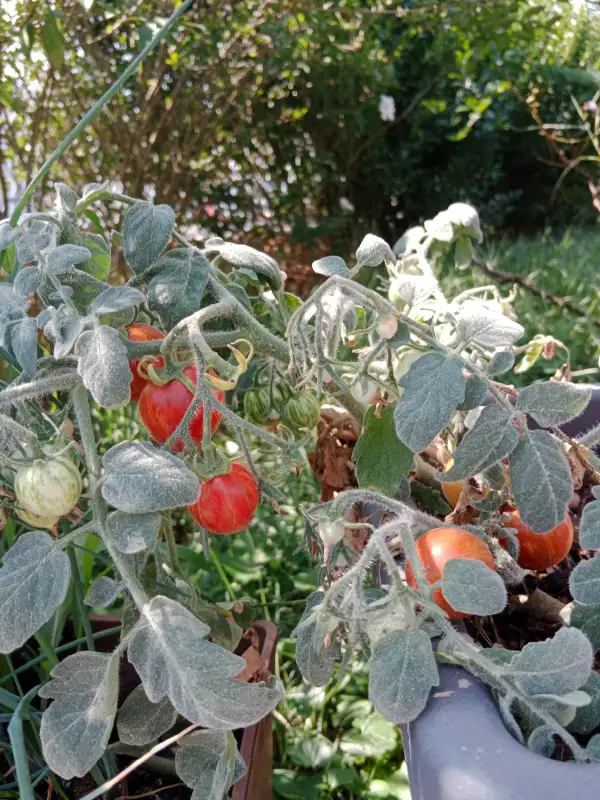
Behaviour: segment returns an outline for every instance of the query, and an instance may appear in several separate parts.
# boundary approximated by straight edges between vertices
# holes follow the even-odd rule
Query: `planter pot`
[[[505,727],[493,697],[485,684],[462,668],[445,665],[439,665],[440,685],[432,690],[426,709],[414,722],[401,726],[413,800],[539,800],[596,800],[600,795],[600,765],[557,762],[534,753],[514,739]],[[594,386],[591,401],[581,416],[561,427],[570,437],[577,437],[600,422],[600,386]],[[373,579],[383,582],[389,578],[380,571]],[[537,427],[530,419],[530,427]]]
[[[232,787],[232,800],[271,800],[272,796],[273,747],[272,732],[272,717],[269,715],[254,725],[236,732],[240,754],[247,766],[246,775]],[[270,673],[274,673],[278,629],[273,623],[259,620],[253,623],[253,627],[258,634],[262,664]],[[137,674],[127,659],[123,659],[120,672],[121,680],[121,702],[140,682]],[[120,617],[111,615],[92,615],[90,619],[94,631],[105,630],[120,624]],[[112,652],[118,643],[118,635],[98,639],[96,645],[99,652]],[[249,640],[242,640],[236,652],[241,655],[250,644]]]

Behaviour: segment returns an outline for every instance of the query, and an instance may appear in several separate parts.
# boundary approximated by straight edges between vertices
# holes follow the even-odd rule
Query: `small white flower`
[[[395,120],[396,112],[395,99],[389,95],[381,95],[379,103],[379,111],[381,119],[385,122],[392,122]]]
[[[344,538],[345,532],[345,528],[343,523],[340,519],[333,522],[325,520],[318,524],[318,534],[326,548],[330,548],[334,546]]]

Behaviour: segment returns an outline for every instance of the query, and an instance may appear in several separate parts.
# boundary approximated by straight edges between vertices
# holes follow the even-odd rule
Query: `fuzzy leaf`
[[[600,604],[594,605],[584,605],[578,602],[573,602],[572,607],[569,625],[579,629],[587,636],[596,652],[600,650]]]
[[[585,505],[581,518],[579,540],[581,547],[588,549],[600,549],[600,501],[599,499]]]
[[[19,271],[13,283],[13,289],[15,293],[24,297],[28,294],[36,291],[43,277],[43,273],[38,267],[25,267]]]
[[[159,513],[149,513],[133,514],[116,511],[108,516],[106,524],[108,534],[115,545],[120,552],[128,554],[138,553],[144,550],[151,549],[157,540],[161,519]]]
[[[592,390],[590,386],[581,385],[565,382],[553,382],[550,381],[531,385],[520,390],[515,409],[531,415],[540,426],[547,427],[561,425],[579,416],[587,406],[591,398]]]
[[[471,239],[466,235],[458,235],[456,240],[455,249],[455,265],[458,270],[466,269],[471,263],[473,255],[473,249]]]
[[[346,276],[349,271],[344,259],[338,256],[330,255],[317,260],[312,263],[312,268],[315,273],[329,277],[335,275]]]
[[[53,702],[43,714],[40,733],[44,758],[52,770],[65,779],[84,776],[102,756],[108,743],[117,707],[119,682],[118,683],[119,653],[107,654],[86,651],[69,656],[51,671],[52,680],[40,688],[39,695],[43,698],[55,698]]]
[[[547,532],[563,521],[567,512],[567,506],[573,491],[570,469],[564,455],[555,438],[545,431],[538,430],[527,432],[521,436],[517,445],[509,457],[510,479],[513,492],[523,522],[537,532]]]
[[[0,225],[0,250],[3,250],[9,247],[22,233],[22,229],[16,227],[12,227],[7,221],[3,221]]]
[[[148,287],[148,308],[158,314],[165,328],[170,329],[180,321],[199,309],[208,279],[210,268],[209,262],[198,252],[189,248],[178,248],[165,253],[156,264],[153,271],[160,270],[151,280]]]
[[[72,267],[59,275],[61,285],[72,289],[71,301],[81,314],[86,314],[88,306],[94,299],[98,295],[107,288],[107,284],[82,271]],[[55,297],[56,293],[55,288],[46,275],[40,284],[38,291],[45,305],[60,306],[63,301]]]
[[[91,251],[85,247],[71,244],[64,244],[56,247],[49,255],[47,259],[46,270],[53,274],[59,274],[80,263],[86,261],[91,258]]]
[[[271,257],[249,246],[215,239],[206,242],[206,250],[219,252],[220,256],[227,262],[240,269],[248,269],[266,277],[272,287],[277,290],[283,287],[283,279],[277,261]],[[215,242],[211,246],[210,242]]]
[[[423,630],[395,630],[379,639],[372,652],[370,664],[369,698],[377,710],[387,719],[397,724],[407,723],[417,718],[426,705],[431,688],[438,685],[439,679],[437,668],[429,637]]]
[[[580,561],[572,571],[569,580],[569,584],[572,596],[574,600],[584,605],[600,605],[600,555],[596,554],[592,559]]]
[[[129,401],[132,375],[129,365],[126,345],[121,339],[117,330],[104,325],[99,325],[92,330],[83,332],[76,341],[75,354],[78,358],[78,372],[81,376],[84,384],[98,404],[105,408],[118,408]]]
[[[23,231],[22,235],[16,240],[16,255],[18,263],[22,265],[30,262],[34,260],[39,250],[39,242],[37,234],[30,231]]]
[[[381,238],[372,234],[367,234],[362,241],[356,252],[356,259],[358,264],[370,267],[376,267],[384,261],[392,264],[396,264],[396,258],[390,246]]]
[[[593,665],[593,652],[589,641],[582,632],[574,628],[563,628],[556,633],[553,638],[527,644],[513,659],[510,666],[510,676],[526,695],[546,694],[563,695],[582,687],[588,681]]]
[[[522,326],[499,312],[491,305],[476,300],[469,300],[459,306],[456,315],[457,333],[462,340],[490,347],[499,347],[511,344],[523,336],[524,330]]]
[[[84,327],[83,317],[77,316],[64,319],[60,323],[55,331],[55,336],[54,357],[58,359],[68,355],[75,344]]]
[[[409,306],[417,306],[426,301],[434,292],[438,287],[438,281],[432,276],[402,274],[391,281],[389,292],[390,299],[394,301],[401,300]]]
[[[94,234],[90,233],[84,235],[83,240],[84,245],[91,251],[91,259],[81,264],[81,269],[90,274],[99,280],[104,281],[108,278],[111,266],[111,259],[110,246],[101,234]]]
[[[495,353],[489,363],[487,369],[487,374],[493,376],[503,374],[513,368],[515,361],[515,355],[510,351],[500,351]]]
[[[527,741],[527,747],[535,753],[549,758],[553,753],[555,748],[554,731],[552,727],[548,725],[541,725],[534,729]]]
[[[413,453],[397,437],[395,432],[394,409],[390,407],[382,409],[379,418],[375,414],[374,406],[369,406],[364,417],[362,432],[353,450],[352,459],[357,465],[356,473],[359,487],[373,489],[393,498],[399,487],[401,479],[407,475],[413,463]]]
[[[155,703],[167,696],[180,714],[192,722],[208,727],[224,730],[246,727],[257,722],[274,708],[281,696],[281,689],[246,683],[234,679],[246,665],[243,659],[206,640],[210,629],[180,604],[164,596],[155,596],[145,607],[130,637],[127,655],[141,677],[148,698]]]
[[[585,749],[586,754],[592,761],[596,762],[600,762],[600,734],[593,735],[588,742]]]
[[[475,374],[472,374],[467,377],[465,385],[465,400],[458,406],[458,410],[463,411],[467,411],[472,410],[478,407],[482,404],[488,393],[488,383]]]
[[[233,783],[241,778],[246,773],[246,767],[238,752],[235,738],[230,731],[196,731],[183,739],[176,751],[175,768],[177,773],[188,787],[193,789],[191,800],[223,800]]]
[[[515,739],[521,744],[525,744],[522,731],[512,712],[512,705],[513,697],[506,697],[504,694],[498,697],[498,707],[501,716],[506,727]]]
[[[35,318],[29,317],[25,317],[13,323],[9,328],[10,338],[10,347],[15,357],[25,373],[31,377],[35,376],[37,369],[37,326]]]
[[[511,423],[513,415],[509,410],[494,404],[486,407],[482,411],[473,427],[466,435],[455,452],[453,466],[443,476],[443,481],[456,481],[463,480],[476,474],[482,470],[482,465],[489,466],[490,455],[494,452],[494,459],[498,461],[512,451],[517,445],[518,435]]]
[[[124,241],[123,245],[125,258],[135,274],[140,274],[156,262],[168,243],[172,233],[175,221],[175,212],[167,205],[154,205],[145,201],[139,201],[129,208],[124,219],[123,235]]]
[[[575,718],[569,726],[570,731],[580,734],[588,734],[593,732],[597,728],[600,721],[600,675],[596,672],[592,671],[587,681],[582,687],[583,691],[588,694],[590,698],[590,702],[586,705],[577,708]]]
[[[70,567],[68,557],[60,547],[56,545],[48,534],[36,530],[20,536],[12,548],[5,553],[0,571],[0,653],[9,653],[22,646],[52,615],[65,598],[70,580]]]
[[[334,618],[328,612],[324,612],[321,607],[324,597],[323,591],[317,591],[308,596],[306,608],[294,632],[296,639],[296,660],[304,679],[316,686],[323,686],[328,683],[332,675],[338,649],[334,647],[325,648],[324,641],[326,635],[330,629],[330,623]]]
[[[396,431],[398,438],[414,452],[421,452],[449,422],[456,406],[464,400],[465,382],[461,363],[458,359],[437,353],[430,353],[423,356],[413,363],[406,375],[402,376],[399,382],[405,389],[395,408]]]
[[[125,309],[134,308],[144,302],[145,298],[144,294],[140,291],[132,287],[124,285],[118,286],[111,286],[96,297],[90,307],[90,312],[96,315],[100,315],[118,312]]]
[[[498,574],[483,563],[477,560],[465,558],[452,558],[444,565],[442,583],[444,597],[451,606],[458,611],[482,616],[491,615],[499,613],[505,608],[507,600],[507,593],[504,583]]]
[[[156,703],[152,703],[146,695],[143,686],[137,686],[126,699],[118,714],[117,721],[117,728],[120,740],[126,744],[142,746],[152,743],[173,727],[177,718],[177,712],[166,697]]]
[[[94,583],[89,590],[85,598],[85,604],[94,608],[105,608],[111,605],[119,596],[123,592],[124,584],[116,581],[106,576],[100,576]]]
[[[128,514],[145,514],[156,511],[190,505],[197,500],[200,490],[199,480],[180,459],[169,453],[158,448],[147,442],[137,442],[125,441],[115,446],[104,455],[105,476],[102,491],[104,498],[117,509]]]

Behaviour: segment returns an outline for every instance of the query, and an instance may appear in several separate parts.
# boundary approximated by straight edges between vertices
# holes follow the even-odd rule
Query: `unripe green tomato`
[[[15,510],[18,517],[32,527],[36,529],[44,528],[52,530],[58,521],[59,517],[43,517],[28,511],[26,509],[16,508]]]
[[[282,416],[283,421],[293,429],[304,428],[313,429],[319,421],[320,403],[317,397],[313,392],[306,391],[294,396],[290,397],[283,407]]]
[[[279,414],[279,410],[284,400],[283,393],[278,387],[274,386],[272,394],[273,404],[271,402],[271,393],[268,386],[264,386],[257,389],[252,389],[244,393],[244,414],[247,419],[253,423],[261,425],[266,423],[270,419],[278,418]],[[275,417],[272,412],[276,412]]]
[[[40,517],[57,518],[69,513],[74,507],[79,499],[82,489],[82,479],[77,467],[73,461],[66,455],[53,458],[36,460],[32,465],[20,467],[17,471],[14,484],[16,498],[21,508]]]

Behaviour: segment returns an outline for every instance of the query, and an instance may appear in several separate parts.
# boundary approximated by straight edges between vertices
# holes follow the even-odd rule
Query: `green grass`
[[[597,369],[600,350],[600,330],[590,320],[600,320],[600,227],[581,230],[569,230],[560,237],[549,232],[536,237],[523,237],[513,243],[505,240],[482,246],[481,253],[486,260],[504,272],[528,278],[535,286],[560,298],[567,298],[587,314],[586,320],[532,294],[523,288],[518,288],[514,306],[517,318],[527,331],[520,344],[539,334],[552,335],[569,347],[573,371]],[[476,271],[457,272],[451,265],[445,265],[440,274],[441,283],[450,298],[471,286],[491,283],[487,277]],[[539,359],[533,368],[524,375],[508,375],[517,385],[521,385],[552,376],[563,360],[560,353],[551,361]],[[574,377],[583,381],[600,381],[600,371]],[[500,288],[505,295],[509,294],[510,284]]]

